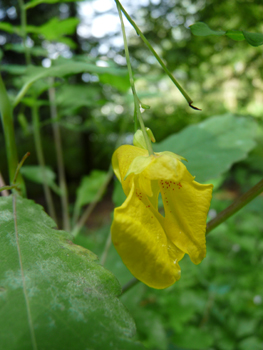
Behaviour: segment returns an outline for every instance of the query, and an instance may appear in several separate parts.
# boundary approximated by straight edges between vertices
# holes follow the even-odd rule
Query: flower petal
[[[206,220],[212,195],[212,191],[213,185],[202,185],[194,181],[194,177],[188,172],[184,164],[179,161],[178,164],[178,169],[182,176],[181,180],[177,181],[174,179],[164,179],[159,182],[165,211],[164,228],[167,235],[172,242],[180,249],[189,255],[192,261],[196,264],[200,263],[206,254],[206,240],[205,236],[206,228]]]
[[[151,203],[147,195],[141,192],[137,182],[133,180],[131,189],[128,197],[121,207],[116,208],[114,212],[114,219],[111,230],[113,244],[121,257],[124,263],[134,276],[152,288],[162,289],[171,285],[180,278],[180,269],[178,262],[183,258],[184,253],[174,245],[164,231],[164,219],[158,212]],[[152,196],[156,198],[156,193]]]
[[[125,194],[127,196],[131,187],[132,176],[131,176],[127,179],[124,182],[124,177],[125,177],[132,162],[135,158],[140,156],[147,155],[148,151],[141,148],[129,145],[123,145],[118,148],[114,153],[112,159],[112,164],[114,172],[117,177],[122,184],[123,189]]]

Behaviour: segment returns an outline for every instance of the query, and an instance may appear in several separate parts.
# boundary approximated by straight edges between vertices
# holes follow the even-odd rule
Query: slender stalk
[[[25,54],[26,64],[29,65],[31,64],[31,59],[30,52],[26,44],[27,34],[26,30],[27,22],[26,12],[24,4],[24,0],[18,0],[19,7],[21,12],[21,21],[22,33],[23,45],[25,50]]]
[[[26,159],[30,156],[30,152],[27,152],[23,157],[21,161],[19,163],[16,169],[16,171],[13,179],[12,184],[15,184],[17,180],[19,173],[20,170],[22,166]]]
[[[207,226],[206,235],[208,235],[211,231],[237,212],[245,206],[255,198],[263,192],[263,178],[259,183],[254,186],[248,191],[235,200],[231,205],[221,212],[213,219],[208,222]],[[122,289],[122,293],[124,293],[134,286],[135,285],[140,281],[135,278],[132,278],[128,283],[124,285]]]
[[[206,235],[211,231],[237,212],[245,206],[255,198],[261,193],[263,192],[263,179],[259,182],[248,191],[235,200],[231,205],[217,215],[215,218],[208,222],[207,226]]]
[[[72,234],[73,238],[75,238],[78,234],[80,230],[84,225],[88,219],[90,215],[96,206],[99,201],[100,201],[101,197],[106,189],[113,175],[113,172],[111,167],[110,167],[107,174],[105,181],[96,194],[96,195],[93,201],[92,201],[84,212],[83,214],[74,228],[73,227]]]
[[[0,110],[5,140],[6,151],[8,163],[9,174],[9,178],[10,184],[12,183],[16,170],[18,162],[17,147],[16,147],[14,127],[13,120],[13,112],[11,104],[4,84],[0,73]],[[26,190],[24,182],[22,177],[19,173],[18,182],[20,186],[20,190],[17,191],[20,194],[26,195]]]
[[[106,243],[102,254],[100,262],[102,266],[103,265],[104,265],[106,261],[107,257],[111,244],[111,230],[108,235]]]
[[[55,144],[56,154],[57,158],[58,170],[59,185],[61,192],[62,218],[63,216],[63,227],[66,231],[70,231],[69,209],[68,206],[68,193],[66,180],[64,163],[63,156],[63,151],[60,130],[59,125],[54,121],[58,118],[56,104],[55,88],[51,86],[49,89],[49,94],[50,108],[51,118],[53,121],[52,126]],[[54,80],[51,78],[51,83]]]
[[[35,103],[32,108],[33,128],[34,138],[36,150],[37,154],[38,162],[41,168],[43,179],[43,185],[45,197],[47,204],[49,214],[53,219],[57,224],[57,220],[54,206],[52,196],[50,189],[47,184],[47,178],[45,168],[45,164],[44,157],[41,140],[40,130],[40,126],[38,108],[37,104]]]
[[[136,92],[133,76],[130,60],[129,53],[128,45],[126,35],[125,28],[119,3],[117,3],[117,7],[121,23],[122,32],[123,36],[125,53],[129,75],[131,87],[134,99],[135,109],[135,115],[139,121],[140,125],[146,144],[149,154],[149,155],[153,155],[153,151],[152,146],[146,131],[141,113],[139,99]],[[135,125],[137,122],[136,117],[135,119]]]
[[[6,186],[0,187],[0,192],[3,192],[14,189],[18,189],[17,185],[14,185],[10,186]],[[4,196],[8,196],[9,195],[7,191],[7,194],[4,194]]]
[[[123,294],[133,287],[133,286],[137,285],[140,281],[134,277],[135,278],[133,278],[122,287],[122,294]]]
[[[116,6],[117,4],[118,9],[121,9],[127,19],[133,27],[138,35],[139,35],[148,48],[152,53],[155,57],[163,69],[175,85],[176,86],[187,101],[190,107],[194,109],[199,110],[199,108],[195,107],[192,105],[193,101],[187,93],[179,83],[174,77],[165,65],[161,58],[160,57],[153,48],[152,46],[145,37],[139,28],[129,15],[122,5],[119,0],[115,0]]]

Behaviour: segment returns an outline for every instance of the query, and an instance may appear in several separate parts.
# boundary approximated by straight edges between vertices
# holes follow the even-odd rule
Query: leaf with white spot
[[[76,245],[71,242],[67,233],[53,229],[55,223],[44,212],[40,206],[29,200],[10,196],[11,197],[0,197],[0,244],[1,248],[0,261],[0,339],[1,349],[38,350],[54,349],[59,350],[71,349],[90,350],[113,349],[113,350],[142,349],[141,345],[133,341],[132,337],[135,331],[135,325],[129,314],[118,298],[121,292],[120,286],[114,275],[98,264],[96,255],[86,249]]]

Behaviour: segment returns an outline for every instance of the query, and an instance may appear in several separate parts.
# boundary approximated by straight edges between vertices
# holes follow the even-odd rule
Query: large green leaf
[[[237,117],[231,114],[227,114],[219,116],[215,116],[195,125],[191,125],[187,127],[178,134],[174,134],[154,146],[154,150],[159,151],[171,151],[184,157],[188,160],[187,167],[191,174],[195,176],[197,181],[202,182],[218,177],[229,169],[233,163],[245,158],[250,150],[252,150],[255,145],[256,124],[252,119],[243,117]]]
[[[72,243],[67,233],[53,229],[54,223],[51,218],[46,215],[40,206],[28,199],[9,197],[0,197],[0,244],[1,248],[0,261],[0,308],[1,312],[0,325],[0,339],[1,349],[10,350],[18,349],[23,350],[33,349],[43,350],[50,349],[63,350],[67,349],[90,350],[112,349],[116,350],[131,349],[141,349],[141,345],[130,340],[135,331],[134,322],[118,298],[121,292],[120,286],[114,275],[98,264],[96,256],[88,250]]]

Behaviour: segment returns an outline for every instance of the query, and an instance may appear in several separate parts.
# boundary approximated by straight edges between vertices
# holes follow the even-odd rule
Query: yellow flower
[[[135,277],[149,286],[158,289],[162,289],[171,285],[180,278],[181,272],[179,262],[187,252],[194,264],[200,263],[206,254],[206,219],[212,195],[212,185],[204,185],[197,183],[181,161],[182,157],[170,152],[156,153],[150,157],[147,150],[129,145],[120,146],[114,153],[112,161],[114,171],[120,182],[127,197],[124,203],[114,211],[114,218],[111,230],[113,244],[127,267]],[[164,217],[158,211],[158,194],[161,193],[165,213]]]

